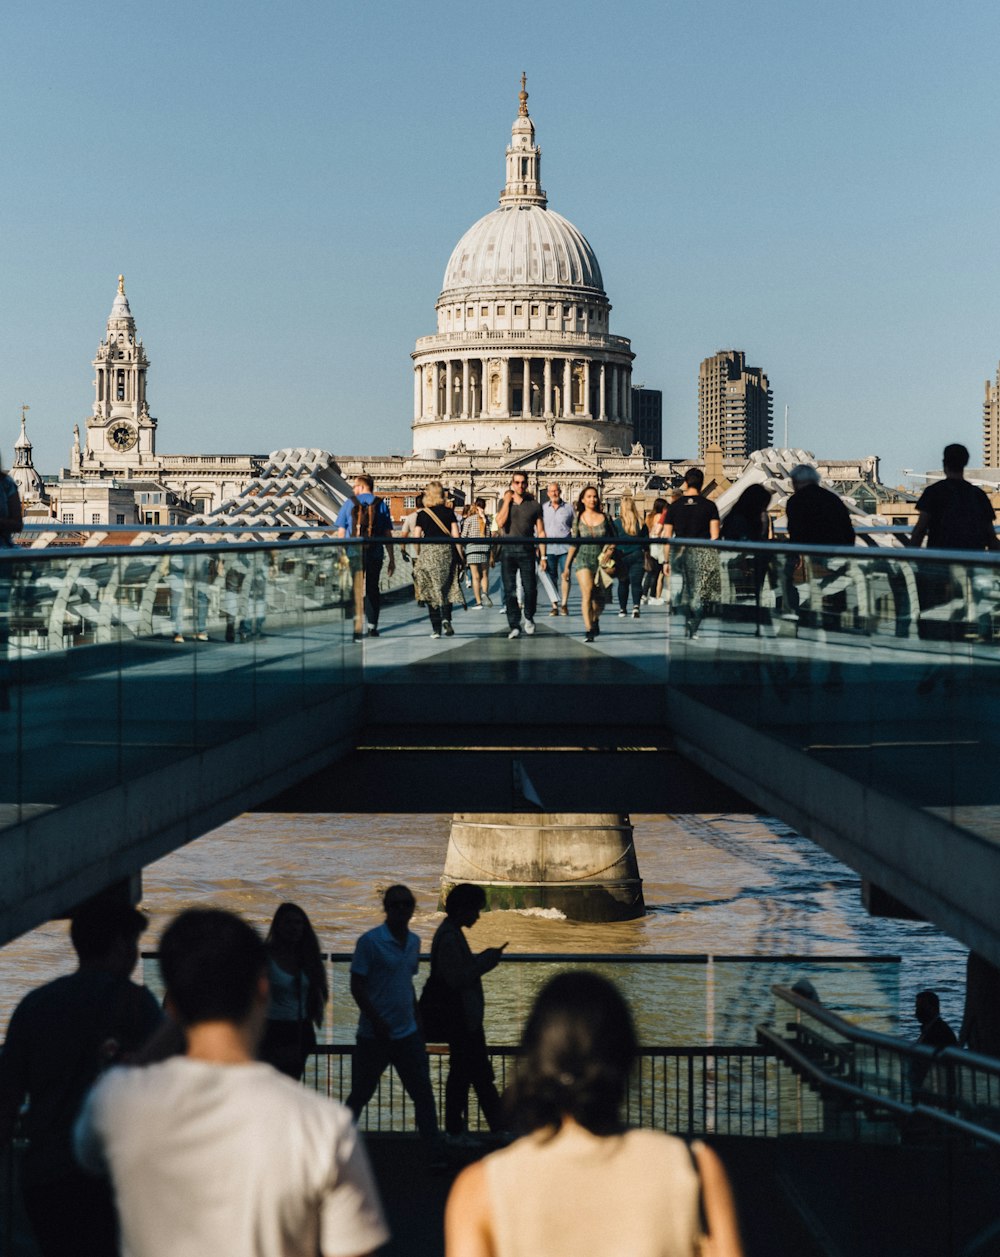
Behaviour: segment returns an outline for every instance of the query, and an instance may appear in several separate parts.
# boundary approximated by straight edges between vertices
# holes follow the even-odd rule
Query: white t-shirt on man
[[[206,1257],[210,1254],[235,1254],[246,1257],[349,1257],[372,1252],[389,1238],[368,1160],[346,1107],[310,1091],[263,1063],[223,1065],[177,1056],[154,1066],[112,1068],[94,1088],[85,1103],[75,1129],[75,1153],[85,1169],[111,1176],[121,1223],[123,1257]]]

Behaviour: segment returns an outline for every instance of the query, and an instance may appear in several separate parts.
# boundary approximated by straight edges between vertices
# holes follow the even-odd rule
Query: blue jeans
[[[563,602],[564,592],[562,582],[566,567],[567,552],[559,554],[546,553],[546,571],[556,590],[556,601],[559,605]],[[568,590],[566,590],[566,599],[568,602]]]
[[[537,603],[537,581],[535,564],[534,543],[523,546],[504,546],[501,551],[501,569],[505,598],[505,607],[509,628],[519,627],[521,620],[517,599],[517,575],[520,571],[524,601],[523,613],[526,620],[534,620]]]
[[[630,563],[622,569],[618,579],[618,598],[620,611],[626,611],[629,592],[631,592],[634,609],[638,609],[640,604],[644,574],[644,570],[641,560],[637,563]]]
[[[429,1062],[424,1041],[418,1031],[399,1039],[379,1039],[358,1035],[353,1061],[352,1088],[346,1103],[357,1121],[366,1105],[374,1094],[382,1074],[390,1062],[395,1067],[404,1088],[413,1101],[417,1127],[422,1140],[431,1144],[439,1138],[439,1130],[436,1109],[430,1078]]]

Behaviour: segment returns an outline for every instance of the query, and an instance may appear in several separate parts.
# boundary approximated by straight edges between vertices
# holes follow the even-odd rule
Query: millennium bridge
[[[245,810],[609,813],[760,809],[785,820],[860,874],[876,907],[918,915],[1000,964],[1000,926],[993,889],[1000,883],[1000,803],[995,692],[1000,682],[1000,565],[993,556],[893,549],[701,543],[719,576],[696,638],[686,636],[678,576],[666,606],[644,606],[641,619],[619,619],[610,606],[595,644],[584,644],[580,617],[549,618],[543,594],[536,634],[509,641],[500,607],[455,612],[455,636],[435,639],[407,587],[387,596],[378,635],[355,643],[348,548],[361,546],[322,536],[260,542],[222,536],[207,543],[29,548],[0,553],[0,617],[6,629],[0,726],[0,943],[114,884],[134,879],[152,861]],[[395,583],[409,579],[401,561]]]

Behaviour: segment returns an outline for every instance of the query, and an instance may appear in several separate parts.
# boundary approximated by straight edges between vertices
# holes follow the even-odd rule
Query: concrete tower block
[[[455,883],[470,882],[484,886],[489,909],[537,907],[559,909],[570,919],[596,922],[631,919],[645,915],[644,902],[629,818],[621,814],[454,814],[442,882],[442,900]]]

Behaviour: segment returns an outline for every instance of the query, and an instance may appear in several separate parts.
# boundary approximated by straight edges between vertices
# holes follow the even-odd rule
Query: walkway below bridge
[[[1000,963],[1000,928],[992,906],[1000,868],[995,688],[1000,681],[990,608],[945,624],[947,634],[928,634],[900,593],[911,554],[856,551],[836,563],[819,551],[793,611],[781,600],[781,551],[770,550],[775,573],[758,601],[734,575],[753,556],[721,549],[722,598],[693,641],[684,636],[676,583],[673,608],[646,606],[637,621],[606,610],[597,643],[585,644],[579,615],[550,618],[544,605],[534,635],[510,640],[499,608],[455,611],[455,636],[431,640],[426,614],[406,599],[384,608],[380,637],[352,643],[349,599],[332,545],[247,548],[247,563],[266,573],[259,602],[239,606],[240,625],[265,635],[226,642],[226,593],[206,592],[208,641],[173,642],[166,593],[150,598],[142,633],[124,620],[136,564],[162,564],[162,552],[101,555],[102,570],[121,564],[115,596],[123,609],[116,630],[69,649],[46,649],[12,632],[9,711],[0,716],[4,781],[0,863],[1,937],[10,938],[245,810],[679,812],[761,808],[799,828],[873,883],[977,950]],[[196,584],[187,592],[189,621],[201,595]],[[38,588],[39,556],[32,552],[31,588]]]

